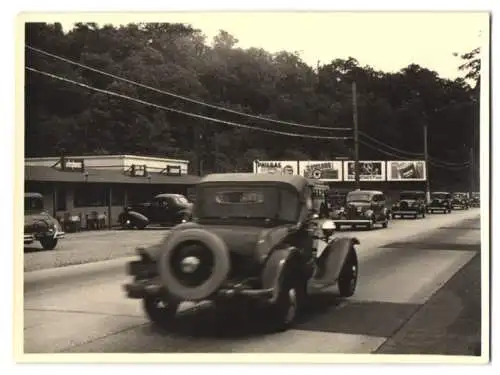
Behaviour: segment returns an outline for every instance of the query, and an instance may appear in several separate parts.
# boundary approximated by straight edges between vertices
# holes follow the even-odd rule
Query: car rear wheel
[[[58,240],[50,237],[46,237],[48,238],[43,238],[40,240],[40,244],[41,244],[44,250],[53,250],[57,246]]]
[[[388,226],[389,221],[387,217],[384,222],[383,221],[382,226],[383,228],[387,228]]]
[[[302,299],[304,296],[302,288],[303,286],[301,282],[292,277],[292,276],[289,272],[283,279],[281,288],[275,305],[272,306],[272,322],[274,330],[281,332],[286,330],[292,327],[296,321],[299,312],[302,308]]]
[[[152,322],[163,328],[167,328],[173,321],[177,312],[179,306],[178,302],[171,301],[167,302],[158,296],[148,296],[143,299],[143,308],[147,316],[150,320]]]
[[[350,252],[342,269],[338,281],[338,285],[339,293],[341,297],[351,297],[354,293],[356,289],[358,276],[358,261],[356,252],[354,248],[351,248]]]

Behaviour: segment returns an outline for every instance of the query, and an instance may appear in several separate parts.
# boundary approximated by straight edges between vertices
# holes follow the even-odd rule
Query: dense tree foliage
[[[202,32],[188,25],[160,23],[119,26],[77,23],[71,31],[64,33],[60,24],[29,23],[26,27],[26,44],[136,82],[213,105],[205,106],[144,88],[26,49],[26,65],[96,87],[187,112],[259,128],[319,136],[353,136],[351,131],[317,129],[294,126],[300,124],[332,128],[352,128],[351,82],[357,82],[361,158],[394,160],[396,154],[401,159],[412,159],[423,152],[423,123],[427,122],[429,133],[429,153],[433,161],[430,171],[432,179],[466,178],[469,172],[456,166],[469,161],[469,148],[474,146],[479,156],[479,137],[474,135],[479,126],[478,103],[480,94],[463,79],[451,80],[440,78],[437,73],[414,64],[394,73],[378,71],[369,66],[361,66],[355,58],[337,59],[316,67],[308,66],[297,53],[284,51],[273,54],[259,48],[239,49],[237,38],[222,30],[212,41],[207,41]],[[58,155],[63,152],[72,154],[125,153],[154,155],[190,159],[194,169],[201,165],[204,171],[250,170],[253,159],[330,159],[336,156],[352,156],[353,142],[349,140],[314,139],[273,134],[190,117],[97,92],[28,71],[26,77],[25,156]],[[468,80],[479,81],[478,50],[461,56]],[[215,105],[256,117],[247,117],[219,109]],[[289,123],[268,122],[259,116]]]

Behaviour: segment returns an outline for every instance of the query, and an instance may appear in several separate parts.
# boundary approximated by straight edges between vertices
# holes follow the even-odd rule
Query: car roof
[[[440,191],[434,191],[436,192],[431,192],[431,194],[451,194],[450,192]]]
[[[39,193],[31,192],[25,192],[24,195],[25,198],[43,198],[43,195]]]
[[[260,183],[271,183],[288,185],[294,188],[298,191],[302,191],[304,187],[311,184],[304,176],[294,175],[268,174],[244,173],[217,173],[215,174],[210,174],[202,178],[198,185],[202,185],[208,183],[217,183],[221,182],[234,183]]]
[[[377,194],[381,194],[384,195],[384,193],[380,191],[372,190],[352,190],[354,191],[350,191],[348,194],[360,193],[373,195]]]

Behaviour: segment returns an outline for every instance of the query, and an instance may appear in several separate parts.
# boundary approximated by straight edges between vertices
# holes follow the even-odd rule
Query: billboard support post
[[[469,166],[470,174],[469,193],[469,195],[470,199],[475,189],[474,182],[474,151],[472,146],[470,149],[470,161],[469,159],[470,167]]]
[[[424,157],[426,172],[425,188],[426,198],[427,203],[431,202],[430,201],[430,186],[428,156],[428,132],[427,121],[424,120],[423,128],[424,146]]]
[[[354,140],[354,157],[355,161],[354,166],[355,188],[360,190],[360,181],[359,158],[359,151],[358,128],[358,120],[357,101],[356,82],[352,81],[352,94],[353,116]]]

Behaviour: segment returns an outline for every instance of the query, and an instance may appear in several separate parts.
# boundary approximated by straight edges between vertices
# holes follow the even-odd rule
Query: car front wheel
[[[59,240],[54,238],[48,237],[40,239],[40,243],[45,250],[54,250],[57,245],[58,241]]]
[[[290,274],[284,278],[276,303],[273,307],[272,316],[272,322],[275,330],[279,332],[285,331],[294,325],[300,308],[302,308],[301,303],[302,296],[300,283],[293,279]]]
[[[341,297],[351,297],[354,293],[357,285],[358,273],[358,261],[356,252],[354,248],[352,248],[341,271],[338,281],[338,286],[339,292]]]

